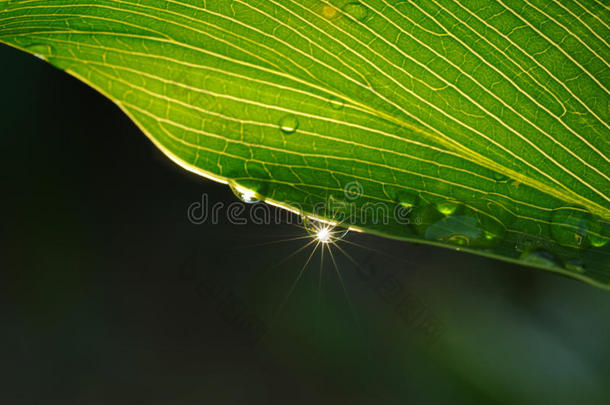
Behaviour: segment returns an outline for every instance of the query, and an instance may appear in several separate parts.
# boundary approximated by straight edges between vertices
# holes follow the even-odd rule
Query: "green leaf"
[[[447,246],[563,273],[606,288],[610,287],[610,126],[608,101],[610,85],[610,10],[602,0],[420,0],[416,1],[364,0],[359,2],[336,0],[42,0],[0,1],[0,41],[39,56],[98,90],[119,106],[166,155],[185,168],[274,203],[380,235]]]

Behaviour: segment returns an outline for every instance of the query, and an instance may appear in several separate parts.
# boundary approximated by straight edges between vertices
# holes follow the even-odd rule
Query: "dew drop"
[[[45,44],[35,43],[25,47],[26,50],[31,53],[36,57],[43,60],[46,60],[46,57],[53,52],[53,50],[52,46]]]
[[[454,201],[444,201],[436,203],[436,207],[439,212],[444,215],[448,216],[454,214],[460,205],[460,204]]]
[[[598,230],[596,229],[595,231],[589,232],[588,237],[590,243],[592,247],[599,248],[605,246],[609,241],[610,237],[608,235],[607,228],[600,225]]]
[[[589,237],[589,241],[593,247],[601,247],[605,246],[608,242],[608,238],[602,237],[604,236],[599,236],[591,234],[589,234],[588,239]]]
[[[477,226],[476,219],[474,218],[461,216],[452,216],[443,218],[426,228],[425,235],[426,239],[455,244],[461,246],[470,246],[474,240],[481,238],[481,231]]]
[[[419,197],[411,193],[403,191],[399,191],[396,196],[396,205],[394,211],[394,219],[397,223],[401,224],[406,225],[410,224],[413,219],[411,215],[414,208]]]
[[[320,243],[332,243],[342,239],[348,234],[349,230],[329,223],[311,218],[307,216],[303,216],[302,219],[305,230]]]
[[[416,204],[418,197],[414,194],[407,192],[403,191],[399,191],[397,194],[397,198],[396,199],[398,204],[402,207],[406,209],[412,209]]]
[[[358,2],[352,2],[343,6],[342,10],[354,18],[359,21],[363,21],[367,17],[368,13],[367,8]]]
[[[563,207],[565,208],[556,209],[553,213],[551,221],[551,233],[555,241],[563,246],[578,249],[583,249],[591,246],[600,247],[606,244],[609,241],[601,235],[602,228],[598,221],[590,214],[586,211],[571,207]]]
[[[446,239],[448,242],[459,246],[469,246],[470,244],[470,240],[468,236],[459,234],[455,234],[457,235],[452,235]]]
[[[260,196],[254,191],[241,186],[233,182],[229,182],[229,186],[238,199],[245,203],[249,204],[253,204],[261,201]]]
[[[483,234],[483,238],[484,236],[485,240],[490,241],[490,242],[495,241],[502,237],[504,232],[498,233],[490,231],[484,231]]]
[[[584,265],[580,259],[571,259],[567,261],[566,262],[564,266],[567,270],[575,271],[579,273],[584,273],[586,269]]]
[[[509,181],[510,179],[509,177],[501,173],[497,172],[495,172],[493,176],[496,181],[500,183],[505,183]]]
[[[546,267],[557,267],[557,263],[554,255],[548,251],[542,250],[536,250],[532,251],[528,251],[524,252],[521,256],[521,260],[531,265]]]
[[[287,134],[291,134],[295,132],[298,128],[299,124],[298,119],[295,115],[290,114],[285,116],[281,119],[279,124],[281,131]]]
[[[491,217],[456,202],[457,206],[445,211],[451,211],[450,216],[438,210],[438,204],[434,205],[416,206],[411,213],[414,220],[412,224],[418,234],[428,240],[448,243],[460,246],[479,248],[489,248],[498,245],[503,239],[506,231],[503,225]]]
[[[321,12],[323,16],[327,19],[332,19],[336,17],[338,13],[336,8],[330,5],[325,5],[324,7],[323,5]]]

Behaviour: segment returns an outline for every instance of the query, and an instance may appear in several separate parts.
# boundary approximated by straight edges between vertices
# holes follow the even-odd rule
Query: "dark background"
[[[405,243],[352,233],[343,247],[360,265],[356,266],[334,249],[351,307],[326,254],[321,289],[317,288],[321,257],[317,253],[288,301],[285,297],[306,260],[309,250],[283,261],[307,242],[303,239],[285,243],[280,240],[306,235],[304,230],[294,225],[232,225],[224,218],[220,224],[191,224],[186,210],[206,193],[210,204],[237,201],[229,188],[188,173],[164,157],[117,107],[74,78],[33,57],[1,45],[2,89],[0,128],[3,220],[0,226],[0,404],[69,403],[276,404],[474,404],[609,404],[610,396],[610,293],[555,274],[438,248]]]

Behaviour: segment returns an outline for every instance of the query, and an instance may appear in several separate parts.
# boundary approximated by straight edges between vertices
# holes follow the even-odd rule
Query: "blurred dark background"
[[[290,258],[307,240],[281,241],[307,234],[296,225],[234,225],[225,220],[197,225],[188,221],[187,208],[207,194],[208,204],[236,202],[229,188],[188,173],[164,157],[116,106],[74,78],[29,55],[1,45],[2,89],[0,128],[3,221],[0,226],[0,404],[72,403],[273,404],[609,404],[610,396],[610,293],[562,276],[438,248],[351,233],[341,247],[358,265],[334,249],[345,292],[326,254],[320,283],[320,256],[317,252],[289,298],[285,299],[310,252],[306,249]]]

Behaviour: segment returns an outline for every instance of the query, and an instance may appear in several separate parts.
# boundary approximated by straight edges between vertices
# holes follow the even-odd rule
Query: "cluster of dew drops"
[[[565,207],[554,210],[551,221],[551,234],[553,238],[559,245],[577,250],[604,247],[609,241],[599,220],[584,210],[577,207]],[[327,243],[342,239],[347,234],[347,230],[326,222],[308,217],[302,216],[305,229],[321,243]],[[516,250],[523,252],[521,259],[527,262],[546,266],[557,267],[558,259],[551,252],[530,246],[527,242],[516,245]],[[348,2],[340,10],[330,5],[325,5],[322,9],[321,14],[330,20],[343,15],[349,15],[353,20],[364,21],[368,15],[368,9],[359,2]],[[40,58],[47,60],[62,69],[66,67],[62,61],[52,58],[53,50],[52,45],[35,43],[28,46],[28,50]],[[297,115],[289,112],[279,120],[279,128],[283,134],[290,135],[297,132],[300,124]],[[242,202],[250,204],[262,201],[256,192],[230,183],[230,187],[234,193]],[[563,268],[580,273],[586,272],[585,266],[578,257],[563,261]],[[467,236],[457,233],[441,241],[461,245],[468,245],[470,241]],[[333,109],[340,110],[345,106],[345,102],[337,97],[333,97],[327,101]],[[440,203],[437,210],[445,217],[449,217],[453,214],[453,210],[448,209],[453,203],[444,204]],[[507,182],[509,178],[498,173],[495,178],[499,183]],[[482,234],[489,240],[498,235],[486,231]],[[412,203],[398,200],[399,204],[412,208]]]
[[[303,227],[309,235],[320,243],[326,244],[329,243],[334,243],[345,238],[349,231],[349,228],[338,226],[336,223],[315,218],[304,214],[300,214]],[[256,204],[264,201],[255,191],[242,187],[230,181],[229,186],[232,191],[239,200],[247,204]]]

